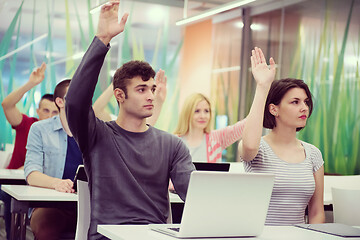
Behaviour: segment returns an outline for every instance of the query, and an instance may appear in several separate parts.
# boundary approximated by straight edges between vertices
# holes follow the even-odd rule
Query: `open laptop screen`
[[[228,172],[230,167],[230,163],[216,163],[198,162],[193,162],[194,165],[197,171],[217,171]]]

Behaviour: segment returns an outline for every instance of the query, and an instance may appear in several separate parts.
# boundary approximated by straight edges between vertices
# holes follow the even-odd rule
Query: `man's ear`
[[[56,105],[60,108],[64,108],[65,106],[64,100],[62,98],[58,97],[55,99],[55,101]]]
[[[278,115],[278,107],[274,104],[269,104],[269,111],[273,116],[277,117]]]
[[[119,88],[115,88],[117,89],[114,89],[114,95],[116,99],[119,103],[123,103],[124,102],[126,97],[125,98],[125,94],[123,90]]]

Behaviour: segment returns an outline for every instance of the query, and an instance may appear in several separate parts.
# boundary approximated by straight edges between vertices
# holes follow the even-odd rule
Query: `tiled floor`
[[[4,219],[0,217],[0,240],[6,240],[6,235],[5,228]],[[32,233],[29,227],[27,229],[26,236],[26,240],[34,240],[34,238]]]

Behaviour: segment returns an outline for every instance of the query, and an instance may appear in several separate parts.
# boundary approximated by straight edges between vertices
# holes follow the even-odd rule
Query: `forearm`
[[[2,107],[5,109],[15,107],[17,103],[21,100],[25,93],[32,89],[32,88],[37,85],[34,85],[30,82],[28,82],[16,90],[12,92],[7,96],[4,99],[2,103]]]
[[[215,138],[217,142],[219,142],[222,148],[224,149],[228,147],[237,141],[241,140],[243,135],[244,128],[246,121],[246,119],[242,119],[244,120],[239,121],[232,125],[219,129],[211,131],[211,138]]]
[[[92,99],[98,79],[99,74],[108,50],[106,46],[95,37],[93,41],[84,56],[73,77],[70,84],[67,95],[66,100],[66,104],[67,110],[72,110],[73,107],[80,109],[87,108],[91,107],[92,103]]]
[[[315,224],[324,223],[325,221],[325,217],[324,210],[320,211],[319,211],[315,214],[309,214],[309,224]]]
[[[147,119],[147,123],[151,125],[151,126],[155,126],[156,123],[160,115],[163,103],[163,102],[159,103],[155,103],[154,107],[154,111],[152,115],[148,118]]]
[[[66,106],[65,106],[68,123],[71,131],[76,139],[78,140],[79,138],[88,139],[89,126],[95,122],[95,117],[92,106],[92,99],[98,79],[99,74],[107,52],[108,52],[108,47],[103,44],[100,40],[95,37],[84,56],[71,81],[66,98]],[[80,145],[80,148],[87,147],[84,145]]]
[[[60,179],[52,177],[51,177],[38,171],[33,171],[28,175],[26,181],[27,179],[28,184],[32,186],[42,187],[46,188],[55,189],[56,184],[60,181],[62,180]]]
[[[252,160],[256,156],[260,143],[260,139],[262,135],[263,123],[265,104],[268,92],[270,88],[270,85],[262,86],[257,85],[253,102],[245,124],[242,141],[242,158],[246,161]]]
[[[322,166],[321,168],[317,170],[314,174],[315,186],[315,190],[313,195],[310,201],[309,202],[308,207],[309,223],[324,223],[325,219],[324,207],[323,203],[324,181],[324,167]]]
[[[107,105],[111,99],[113,95],[113,84],[110,84],[105,90],[97,99],[93,105],[93,108],[96,116],[98,117],[98,115],[102,113],[105,109]]]

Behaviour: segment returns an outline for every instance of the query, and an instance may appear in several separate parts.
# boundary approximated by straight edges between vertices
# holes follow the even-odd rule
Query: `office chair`
[[[90,214],[91,210],[90,205],[90,195],[88,186],[88,182],[81,180],[77,180],[77,187],[78,201],[77,206],[78,208],[76,233],[75,238],[75,240],[85,240],[87,239],[88,231],[90,223]]]
[[[334,188],[333,186],[332,191],[333,207],[334,223],[341,223],[353,226],[360,226],[360,189],[348,189]]]

